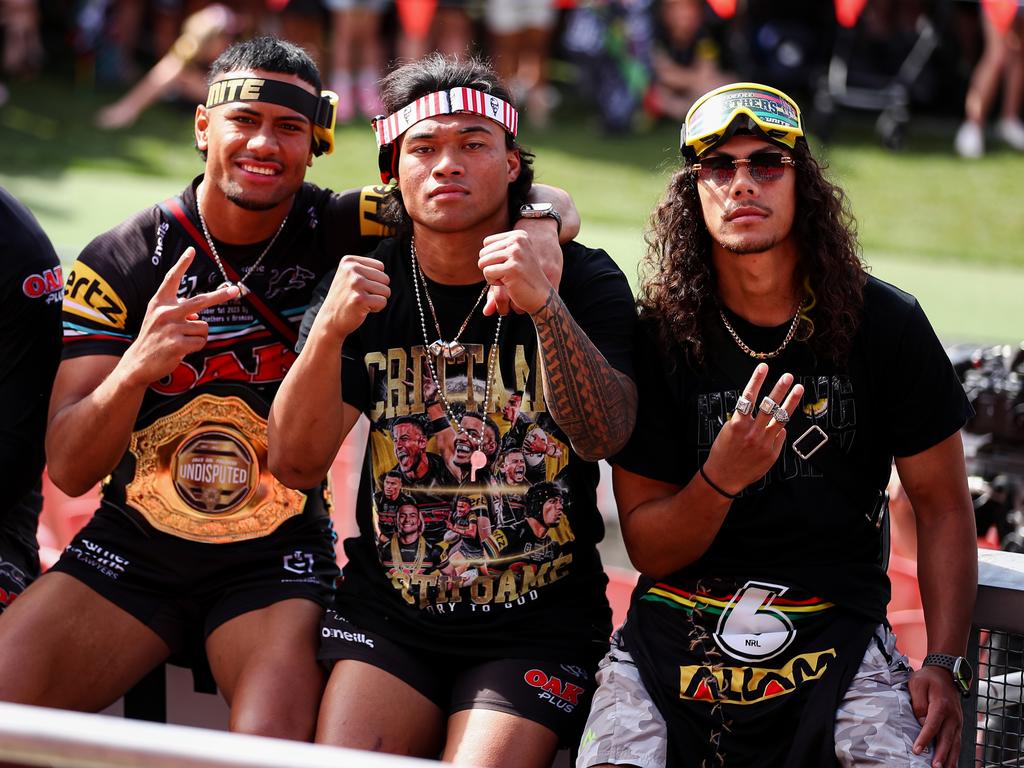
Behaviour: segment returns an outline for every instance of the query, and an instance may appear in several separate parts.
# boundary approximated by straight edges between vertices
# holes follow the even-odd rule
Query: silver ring
[[[783,424],[787,423],[790,419],[790,414],[785,409],[780,406],[776,406],[771,415],[776,422]]]
[[[760,412],[766,415],[773,416],[775,410],[779,407],[777,403],[766,395],[762,400],[759,406]]]
[[[740,396],[737,400],[735,408],[735,411],[745,416],[751,416],[753,409],[753,403],[744,396]]]

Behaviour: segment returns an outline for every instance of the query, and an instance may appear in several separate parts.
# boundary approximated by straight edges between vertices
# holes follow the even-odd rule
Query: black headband
[[[328,153],[333,149],[333,136],[337,96],[328,90],[318,96],[292,83],[266,78],[241,77],[219,80],[210,85],[205,107],[210,108],[233,102],[257,101],[276,104],[291,109],[307,118],[314,127],[314,136],[319,146],[317,154]]]

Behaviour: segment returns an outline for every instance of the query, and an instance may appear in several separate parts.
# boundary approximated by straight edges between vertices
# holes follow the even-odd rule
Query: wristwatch
[[[535,219],[540,218],[552,218],[556,223],[557,233],[560,234],[562,226],[562,220],[560,215],[555,209],[553,204],[549,202],[539,202],[537,203],[527,203],[521,206],[519,212],[521,218]]]
[[[964,698],[969,695],[974,675],[972,668],[966,658],[960,656],[956,657],[943,654],[927,654],[923,661],[923,665],[932,665],[942,667],[950,671],[954,684]]]

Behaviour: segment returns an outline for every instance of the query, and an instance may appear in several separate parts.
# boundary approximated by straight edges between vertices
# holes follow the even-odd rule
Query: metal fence
[[[979,587],[967,657],[975,668],[978,682],[971,696],[965,703],[965,719],[959,768],[986,768],[998,766],[1016,766],[1024,768],[1024,689],[1024,555],[999,551],[981,551],[979,555]]]

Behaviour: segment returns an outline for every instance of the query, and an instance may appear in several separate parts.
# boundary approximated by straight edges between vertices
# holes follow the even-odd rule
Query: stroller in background
[[[897,149],[903,145],[914,91],[926,76],[927,65],[940,42],[939,25],[927,12],[928,3],[903,0],[835,0],[836,19],[838,23],[834,47],[826,71],[816,84],[812,121],[819,133],[827,137],[835,126],[838,109],[843,108],[879,113],[875,126],[877,134],[886,148]]]

